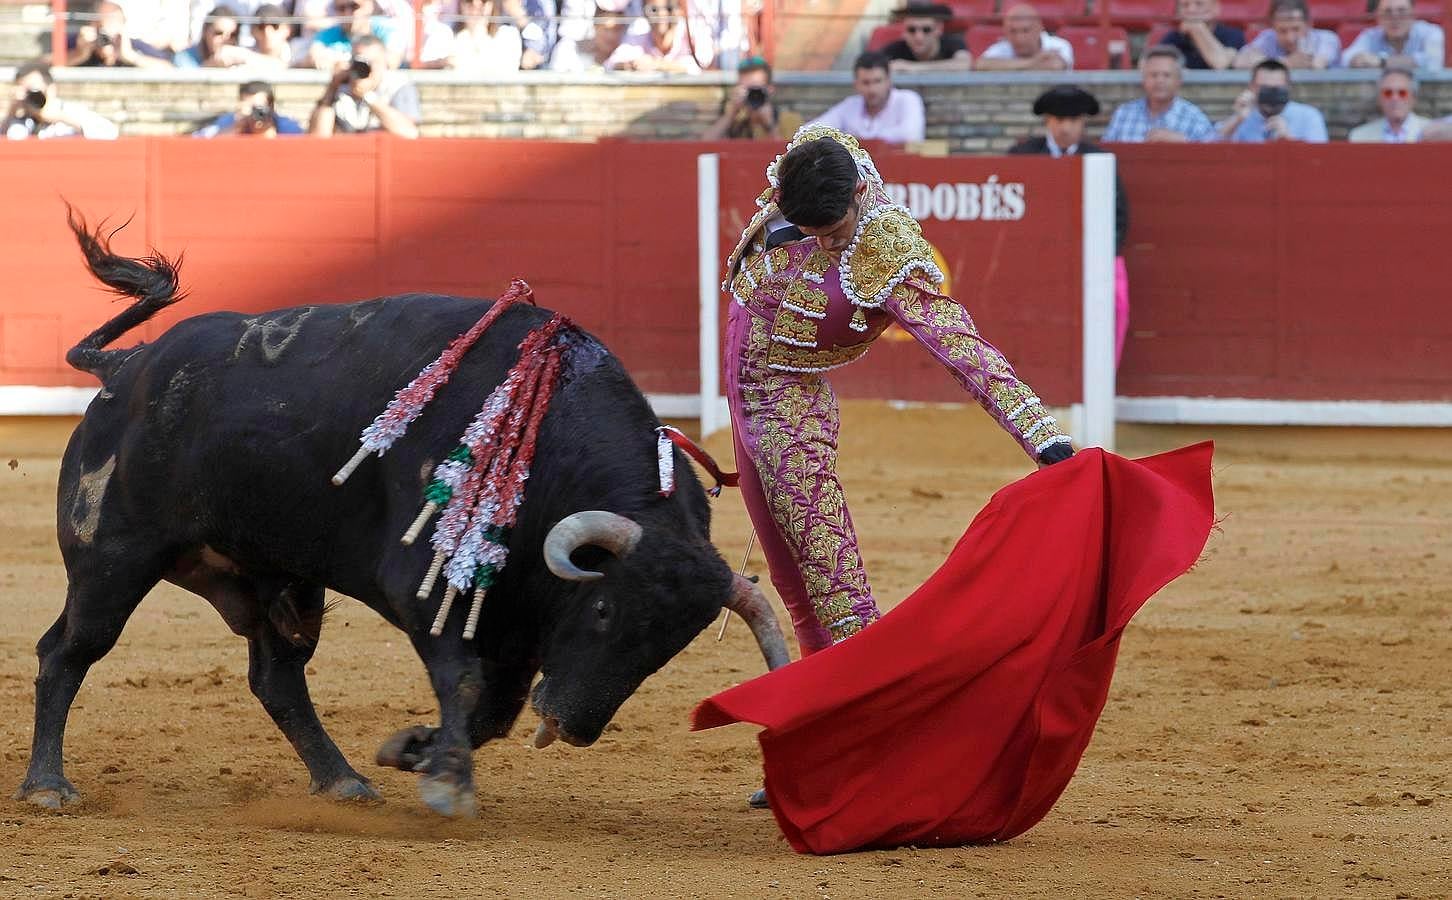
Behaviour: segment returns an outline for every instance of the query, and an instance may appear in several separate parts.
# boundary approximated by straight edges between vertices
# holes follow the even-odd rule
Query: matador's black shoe
[[[751,809],[770,809],[770,804],[763,787],[752,793],[748,799],[748,804]]]

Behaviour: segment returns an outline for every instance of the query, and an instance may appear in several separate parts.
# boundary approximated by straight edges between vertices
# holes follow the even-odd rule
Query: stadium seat
[[[1263,20],[1267,14],[1268,4],[1267,0],[1221,0],[1221,8],[1220,21],[1242,27],[1259,20]]]
[[[1368,23],[1362,22],[1356,23],[1343,23],[1336,30],[1338,38],[1340,39],[1343,50],[1351,45],[1351,43],[1367,28],[1371,26]]]
[[[1368,18],[1368,5],[1366,0],[1315,0],[1311,4],[1312,18],[1315,25],[1322,28],[1333,27],[1338,24],[1346,22],[1365,22]]]
[[[997,25],[977,25],[968,29],[964,36],[970,52],[975,60],[990,46],[998,41],[1002,36],[1002,28]]]
[[[995,9],[997,0],[956,0],[948,4],[954,14],[946,26],[947,32],[964,32],[977,25],[996,19]]]
[[[880,51],[887,45],[902,38],[904,34],[904,26],[900,23],[890,23],[876,28],[871,32],[866,47],[867,51]]]
[[[1082,70],[1109,69],[1129,69],[1129,39],[1125,29],[1118,27],[1107,28],[1084,26],[1060,28],[1055,34],[1071,43],[1075,57],[1074,69]]]
[[[1084,20],[1087,15],[1086,4],[1085,0],[1030,0],[1030,4],[1035,8],[1045,23],[1046,27],[1059,26],[1077,21]],[[1005,9],[1013,4],[1015,0],[1005,0]]]
[[[1169,33],[1174,30],[1172,25],[1168,24],[1160,24],[1153,27],[1148,33],[1144,42],[1141,56],[1150,49],[1161,44]]]
[[[1436,23],[1440,23],[1443,17],[1444,5],[1440,0],[1418,0],[1413,7],[1417,18]]]
[[[1110,19],[1113,25],[1133,30],[1146,30],[1174,20],[1176,11],[1176,0],[1107,0]]]

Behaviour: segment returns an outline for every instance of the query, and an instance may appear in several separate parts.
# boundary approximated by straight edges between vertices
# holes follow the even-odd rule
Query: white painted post
[[[1115,435],[1115,312],[1114,308],[1115,224],[1115,157],[1104,152],[1082,155],[1082,307],[1083,394],[1082,431],[1073,435],[1081,447],[1095,446],[1113,451]]]
[[[720,311],[719,230],[719,155],[702,153],[698,158],[698,283],[700,314],[699,329],[700,401],[700,420],[702,437],[708,436],[721,427],[720,412],[720,376],[719,319]]]

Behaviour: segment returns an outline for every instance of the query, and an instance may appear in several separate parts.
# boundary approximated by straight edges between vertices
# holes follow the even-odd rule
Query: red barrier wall
[[[262,142],[152,138],[114,142],[0,142],[0,264],[7,275],[0,299],[0,384],[88,385],[92,379],[63,366],[63,351],[118,308],[86,275],[63,221],[62,195],[90,216],[135,217],[115,241],[119,251],[185,253],[183,276],[192,296],[146,329],[152,337],[178,318],[217,308],[250,311],[416,290],[492,295],[518,275],[533,283],[541,303],[567,312],[612,346],[648,392],[691,393],[696,382],[696,154],[708,149],[722,152],[722,258],[748,216],[775,147],[720,144],[447,140],[366,139]],[[1452,216],[1452,186],[1444,177],[1452,147],[1154,147],[1123,147],[1120,166],[1131,198],[1132,333],[1121,370],[1120,394],[1323,399],[1452,400],[1452,368],[1436,353],[1452,339],[1452,317],[1443,312],[1440,255]],[[1039,157],[924,159],[882,150],[878,168],[915,211],[947,265],[953,292],[1046,400],[1067,404],[1079,395],[1079,173],[1075,165]],[[861,363],[833,375],[844,395],[962,400],[961,391],[922,350],[888,332]]]

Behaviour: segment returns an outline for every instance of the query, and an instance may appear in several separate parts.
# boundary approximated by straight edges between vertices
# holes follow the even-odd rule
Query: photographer
[[[95,6],[94,23],[82,25],[69,39],[66,65],[82,67],[130,67],[163,69],[172,67],[172,52],[169,48],[153,46],[131,36],[122,7],[111,0],[102,0]]]
[[[370,34],[354,39],[352,59],[339,65],[311,117],[309,134],[328,138],[336,132],[360,133],[384,130],[401,137],[418,138],[421,110],[417,88],[401,74],[392,70],[384,43]]]
[[[17,67],[11,101],[3,125],[5,139],[22,139],[33,137],[42,139],[79,136],[86,138],[108,140],[117,138],[119,130],[115,124],[80,104],[62,101],[55,94],[53,78],[49,66],[35,60]]]
[[[762,56],[752,56],[738,64],[738,82],[723,105],[721,115],[702,135],[702,140],[739,139],[770,139],[780,141],[792,136],[802,123],[801,116],[791,112],[781,113],[772,101],[774,90],[771,67]]]
[[[1324,118],[1317,108],[1290,100],[1290,73],[1285,64],[1275,60],[1262,60],[1253,70],[1249,88],[1238,96],[1234,103],[1232,115],[1218,124],[1217,129],[1221,139],[1236,142],[1263,142],[1287,140],[1323,143],[1329,140]]]
[[[277,114],[273,89],[267,82],[253,81],[240,85],[237,105],[234,111],[218,116],[191,133],[194,137],[211,138],[223,135],[232,135],[274,138],[280,135],[301,135],[306,133],[301,124],[291,118]]]

